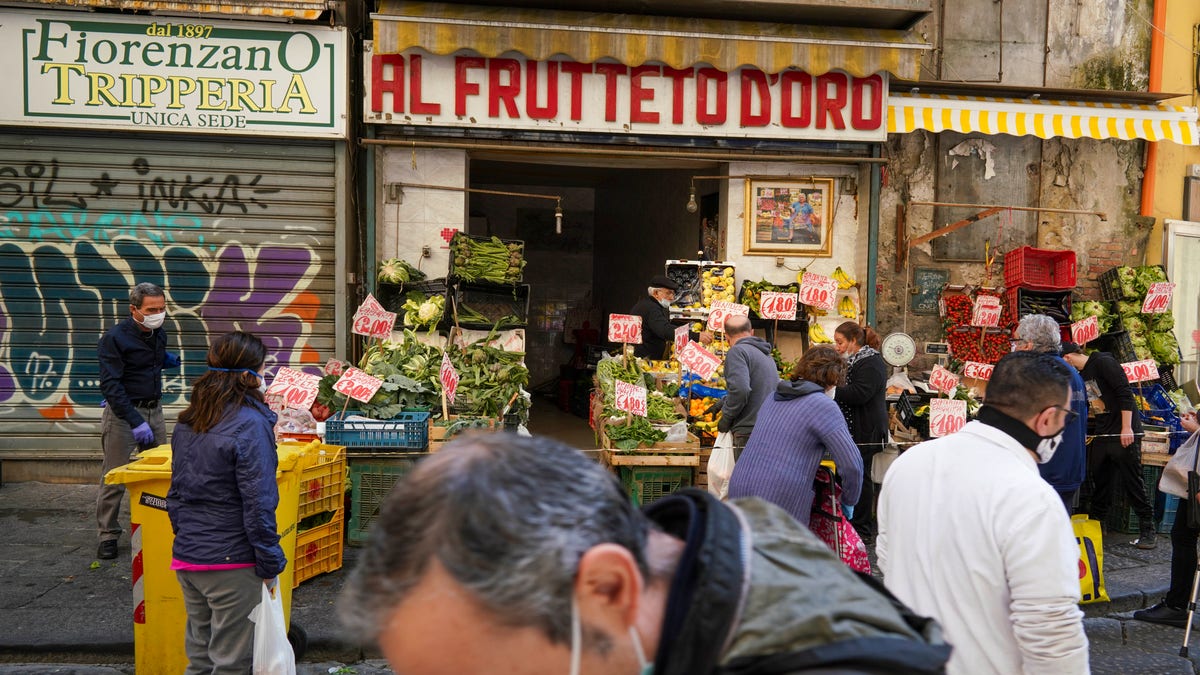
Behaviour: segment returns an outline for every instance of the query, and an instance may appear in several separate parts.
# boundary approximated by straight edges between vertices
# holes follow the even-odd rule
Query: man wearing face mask
[[[671,322],[669,308],[679,287],[678,283],[664,275],[657,275],[650,280],[646,294],[633,306],[629,313],[642,317],[642,343],[634,346],[633,352],[634,356],[645,359],[658,360],[665,358],[666,345],[673,342],[676,328]],[[705,330],[699,334],[699,341],[706,344],[711,342],[713,335]]]
[[[1078,551],[1069,518],[1053,488],[1039,476],[1037,466],[1050,460],[1072,415],[1069,367],[1054,356],[1021,350],[1004,356],[995,366],[979,416],[956,433],[909,448],[891,466],[883,484],[879,504],[878,561],[889,589],[918,613],[937,618],[954,650],[946,672],[953,674],[1088,673],[1088,645],[1079,608]]]
[[[104,334],[97,346],[101,392],[105,400],[101,416],[101,439],[104,455],[100,490],[96,508],[99,542],[97,556],[101,559],[116,559],[121,527],[118,520],[124,485],[104,485],[103,476],[112,469],[127,464],[133,452],[167,442],[167,437],[161,404],[163,368],[177,367],[180,362],[178,355],[166,351],[167,338],[162,326],[167,314],[164,291],[154,283],[143,282],[136,285],[130,293],[130,315]]]
[[[815,669],[848,674],[941,672],[949,651],[935,623],[910,615],[875,580],[852,573],[823,542],[777,507],[757,499],[717,500],[705,491],[685,489],[637,511],[617,479],[582,453],[545,437],[524,438],[513,434],[484,434],[453,441],[398,482],[383,505],[369,541],[338,605],[349,633],[377,641],[394,672],[427,675],[518,673],[525,675],[627,675],[790,674]]]

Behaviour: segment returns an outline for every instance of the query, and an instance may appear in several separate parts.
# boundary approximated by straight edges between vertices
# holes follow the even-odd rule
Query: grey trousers
[[[111,408],[104,407],[101,419],[101,438],[104,456],[100,488],[96,508],[99,541],[115,540],[120,537],[122,530],[119,520],[121,502],[125,492],[125,485],[106,485],[103,476],[113,469],[129,463],[131,455],[139,449],[128,423],[112,412]],[[167,434],[161,404],[152,408],[139,406],[138,411],[154,431],[156,444],[167,443]]]
[[[185,648],[189,663],[184,675],[242,675],[252,672],[254,624],[248,617],[250,613],[261,601],[263,580],[256,576],[254,567],[228,570],[212,571],[176,571],[181,586],[187,615]]]

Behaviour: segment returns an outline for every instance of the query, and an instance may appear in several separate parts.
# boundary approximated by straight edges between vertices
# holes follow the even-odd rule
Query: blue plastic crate
[[[424,450],[428,445],[429,420],[430,412],[403,412],[390,420],[376,420],[372,419],[352,420],[345,419],[360,414],[353,411],[347,411],[343,413],[336,413],[325,422],[325,443],[332,445],[340,445],[350,448],[358,448]]]

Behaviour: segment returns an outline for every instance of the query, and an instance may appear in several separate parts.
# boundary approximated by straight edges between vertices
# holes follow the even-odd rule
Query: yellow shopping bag
[[[1076,540],[1080,550],[1080,557],[1078,566],[1082,603],[1101,602],[1110,600],[1105,588],[1103,577],[1103,556],[1101,523],[1085,514],[1072,516],[1072,524]]]

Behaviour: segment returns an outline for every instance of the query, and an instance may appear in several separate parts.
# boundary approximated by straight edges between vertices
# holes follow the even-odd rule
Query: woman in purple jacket
[[[263,372],[266,350],[260,339],[246,332],[230,332],[218,338],[210,348],[207,359],[209,368],[194,384],[188,407],[180,414],[172,438],[172,479],[166,503],[175,536],[172,563],[182,589],[187,615],[185,646],[190,663],[186,675],[237,673],[251,672],[254,625],[247,616],[260,602],[263,583],[273,590],[286,564],[274,516],[279,500],[276,473],[278,463],[273,428],[277,416],[263,403]]]
[[[832,456],[842,483],[843,512],[850,517],[859,498],[863,476],[862,460],[838,405],[827,395],[843,380],[846,368],[845,361],[833,347],[817,346],[805,352],[789,378],[780,381],[775,392],[760,408],[754,429],[730,479],[729,498],[758,497],[784,508],[799,522],[808,526],[814,496],[813,485],[817,469],[827,451]]]

